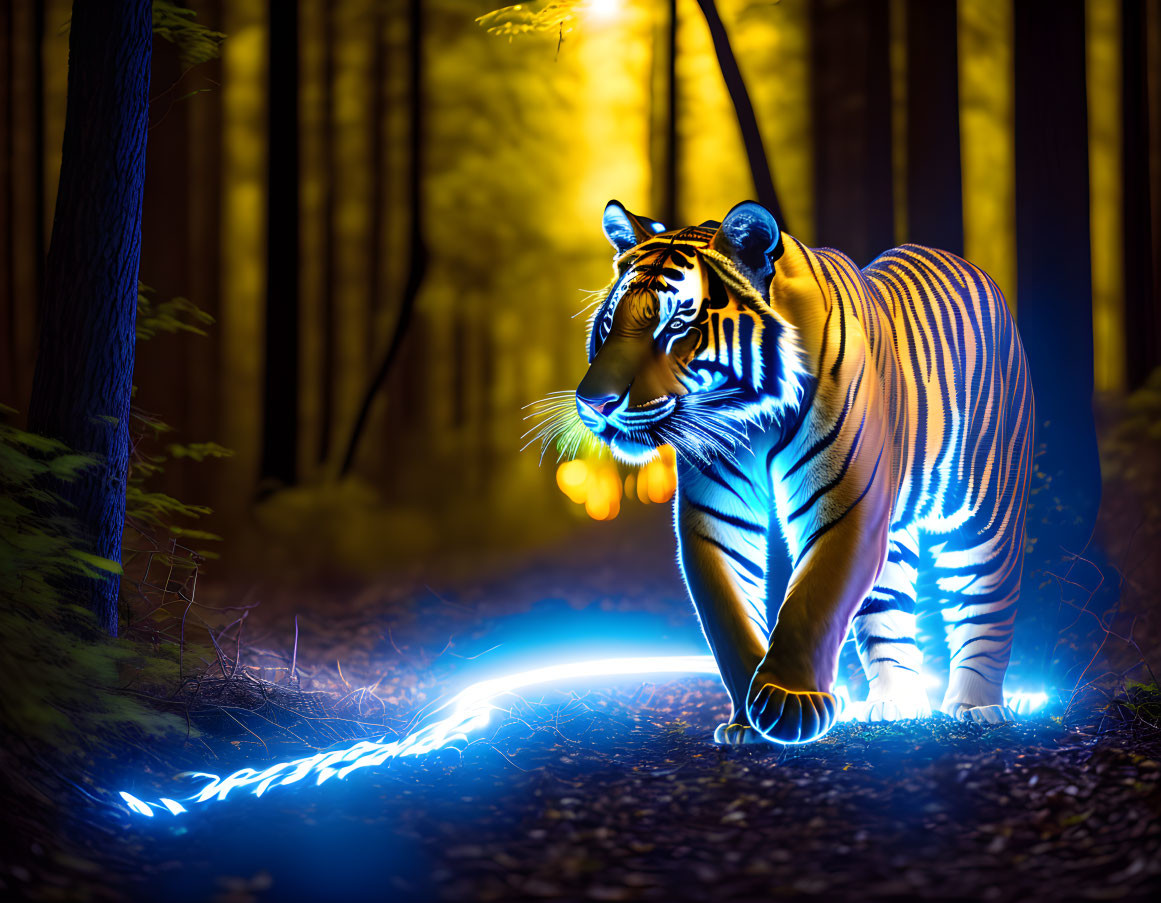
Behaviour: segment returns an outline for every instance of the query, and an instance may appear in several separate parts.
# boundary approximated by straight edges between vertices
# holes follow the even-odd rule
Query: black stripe
[[[765,573],[764,569],[756,565],[737,552],[714,539],[699,532],[694,534],[704,541],[717,548],[754,577],[761,579],[765,577]]]
[[[766,528],[759,524],[754,524],[738,517],[726,514],[708,505],[704,505],[687,498],[687,503],[694,509],[739,529],[759,534],[766,534]]]
[[[802,561],[805,556],[822,535],[838,523],[861,502],[873,484],[881,459],[883,449],[881,447],[871,476],[865,488],[855,501],[838,517],[817,529],[809,538],[796,559],[795,568]]]
[[[865,647],[888,643],[895,643],[905,645],[917,646],[916,639],[909,637],[893,638],[875,635],[865,637],[863,641]]]
[[[817,488],[807,500],[797,509],[787,517],[787,523],[795,520],[811,508],[820,498],[840,484],[845,477],[852,459],[860,443],[865,426],[865,419],[866,415],[864,410],[863,418],[838,472],[829,482]]]
[[[842,428],[859,390],[866,370],[865,365],[860,371],[857,380],[849,386],[843,406],[830,430],[823,436],[818,439],[796,463],[787,470],[783,477],[783,481],[793,474],[824,449],[834,442]]]

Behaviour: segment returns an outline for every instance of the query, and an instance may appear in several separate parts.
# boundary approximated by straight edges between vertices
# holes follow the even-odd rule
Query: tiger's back
[[[893,441],[893,476],[897,489],[891,527],[913,527],[933,533],[983,533],[998,515],[1022,504],[1031,464],[1033,401],[1025,358],[1011,314],[999,289],[983,270],[950,253],[911,244],[886,251],[861,272],[864,290],[849,293],[853,311],[861,321],[879,373]],[[853,269],[852,262],[833,251],[822,252],[835,265]]]
[[[834,363],[815,370],[841,386],[856,384],[842,360],[857,345],[878,376],[878,392],[868,408],[881,408],[889,438],[892,504],[887,560],[852,625],[864,668],[880,682],[871,691],[907,715],[925,711],[912,677],[921,667],[921,650],[916,647],[914,621],[920,569],[930,568],[921,581],[935,590],[947,631],[952,673],[942,709],[952,715],[976,707],[986,714],[1003,708],[998,692],[1008,663],[1015,620],[1024,548],[1024,515],[1033,457],[1034,404],[1027,364],[1012,317],[997,286],[981,269],[950,253],[907,244],[887,252],[860,272],[846,256],[832,250],[803,251],[819,269],[835,305],[847,315]]]

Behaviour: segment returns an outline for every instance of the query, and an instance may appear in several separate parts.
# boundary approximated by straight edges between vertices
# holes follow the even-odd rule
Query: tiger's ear
[[[756,202],[746,201],[734,206],[722,221],[710,242],[710,247],[732,260],[763,296],[767,295],[769,283],[773,273],[772,260],[776,259],[781,240],[780,229],[772,214],[764,207]]]
[[[622,254],[655,234],[665,231],[665,227],[660,223],[646,217],[638,217],[628,211],[617,200],[610,200],[606,206],[602,218],[603,232],[618,254]]]

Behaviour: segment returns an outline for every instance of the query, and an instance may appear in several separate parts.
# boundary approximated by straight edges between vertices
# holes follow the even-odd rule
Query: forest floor
[[[819,899],[1066,900],[1152,899],[1161,886],[1161,735],[1096,708],[989,727],[936,720],[877,726],[841,724],[820,742],[802,747],[723,749],[711,744],[712,730],[729,712],[718,681],[691,676],[654,683],[609,681],[557,691],[534,691],[466,748],[386,764],[319,787],[310,782],[200,805],[177,817],[142,818],[113,803],[122,788],[146,799],[186,796],[201,785],[174,779],[182,768],[221,773],[302,756],[328,738],[338,744],[373,733],[397,736],[420,707],[482,676],[602,650],[705,651],[673,562],[666,516],[605,530],[480,577],[415,575],[359,587],[268,591],[238,647],[248,674],[288,688],[258,709],[240,702],[195,712],[201,736],[144,762],[115,762],[78,797],[63,779],[55,833],[29,817],[0,854],[0,895],[6,898],[194,901],[433,900],[763,900],[781,896]]]

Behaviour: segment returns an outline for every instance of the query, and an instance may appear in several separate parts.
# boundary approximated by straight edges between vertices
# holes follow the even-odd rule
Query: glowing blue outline
[[[341,780],[357,769],[381,765],[391,759],[423,755],[468,741],[469,736],[485,728],[498,708],[493,704],[499,697],[527,688],[571,679],[669,674],[718,676],[718,667],[712,655],[679,655],[675,656],[638,656],[598,659],[546,666],[476,682],[431,712],[421,726],[400,740],[363,740],[346,747],[275,764],[261,770],[243,768],[224,778],[208,773],[184,773],[178,777],[206,778],[207,785],[184,801],[191,804],[225,800],[235,790],[249,786],[256,797],[272,788],[297,783],[314,774],[318,786],[335,776]],[[151,818],[157,809],[176,816],[189,810],[183,804],[165,796],[150,804],[123,790],[118,794],[131,812]],[[1041,708],[1049,699],[1044,692],[1016,693],[1008,697],[1008,705],[1019,714],[1028,714]],[[840,685],[832,690],[841,707],[835,722],[848,721],[856,706],[852,706],[847,688]]]

